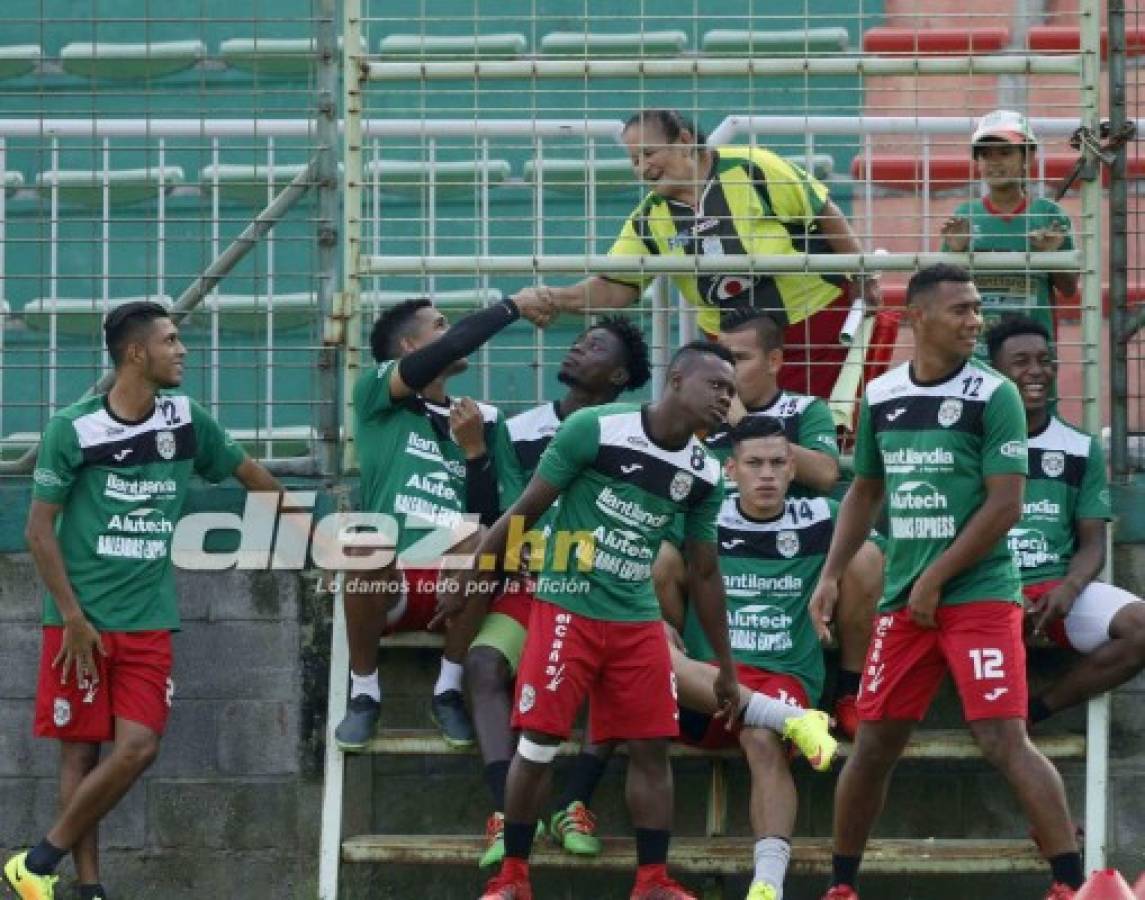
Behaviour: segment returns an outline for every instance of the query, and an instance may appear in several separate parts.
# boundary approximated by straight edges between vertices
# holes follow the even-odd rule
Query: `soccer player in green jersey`
[[[1105,562],[1106,524],[1111,516],[1104,457],[1100,439],[1074,428],[1049,411],[1056,370],[1048,332],[1040,322],[1022,317],[1003,321],[986,335],[992,364],[1016,383],[1025,408],[1029,440],[1029,472],[1021,520],[1010,532],[1009,543],[1021,574],[1033,628],[1050,636],[1056,643],[1084,655],[1081,661],[1029,703],[1029,721],[1035,724],[1054,713],[1123,683],[1145,668],[1145,602],[1129,592],[1098,580]]]
[[[361,502],[363,510],[397,517],[396,562],[362,580],[371,588],[344,594],[351,675],[350,696],[346,714],[335,730],[335,740],[343,750],[361,750],[375,731],[380,712],[381,691],[377,669],[378,642],[386,630],[413,631],[436,623],[440,588],[446,588],[439,572],[440,548],[423,560],[418,547],[429,530],[456,529],[466,516],[472,480],[488,474],[484,456],[473,457],[450,433],[460,413],[446,394],[446,379],[466,369],[466,356],[520,317],[547,324],[552,309],[542,300],[504,300],[462,318],[452,326],[428,298],[412,299],[395,305],[380,315],[371,333],[371,350],[376,364],[360,376],[353,389],[355,435],[361,471]],[[463,660],[483,613],[474,602],[454,621],[448,622],[439,676],[434,688],[430,712],[447,742],[457,747],[472,746],[475,736],[462,698]],[[500,470],[502,485],[513,482],[512,452],[503,418],[496,408],[482,405],[488,427],[487,455]]]
[[[506,782],[516,739],[510,723],[513,679],[519,665],[533,599],[531,579],[512,579],[493,602],[465,659],[465,686],[483,759],[485,780],[493,797],[494,810],[486,825],[487,846],[479,862],[482,868],[499,863],[504,855],[503,825]],[[509,433],[524,484],[532,477],[542,454],[564,422],[578,410],[615,402],[622,392],[641,389],[650,378],[649,349],[640,330],[624,316],[605,316],[579,336],[559,366],[558,379],[567,388],[562,398],[525,411],[507,421]],[[599,854],[600,844],[593,834],[593,820],[585,808],[603,772],[607,756],[588,749],[576,759],[572,778],[551,820],[551,834],[569,853]],[[550,510],[540,521],[549,520],[556,510]]]
[[[681,347],[671,362],[662,399],[651,405],[613,404],[581,410],[568,418],[549,446],[524,493],[482,540],[476,561],[483,571],[492,559],[513,570],[516,547],[506,552],[511,522],[518,516],[526,528],[560,499],[541,571],[518,676],[513,724],[522,731],[510,769],[506,799],[505,858],[499,875],[490,881],[483,900],[531,900],[527,860],[548,789],[550,765],[586,697],[590,699],[590,731],[596,741],[627,740],[629,747],[628,798],[636,833],[638,872],[633,899],[690,897],[667,876],[666,865],[672,815],[672,784],[667,749],[678,728],[670,658],[651,581],[651,563],[661,538],[677,512],[684,511],[696,609],[721,666],[714,689],[718,705],[730,713],[737,696],[715,546],[715,519],[723,493],[718,465],[694,434],[724,419],[733,393],[733,367],[726,350],[705,341]]]
[[[45,588],[43,641],[36,703],[35,734],[59,740],[61,811],[39,845],[8,860],[4,870],[8,884],[22,900],[52,900],[56,866],[69,851],[73,855],[81,900],[105,899],[98,866],[98,825],[156,758],[173,699],[171,632],[179,628],[170,545],[193,472],[214,483],[233,475],[250,491],[282,492],[279,483],[237,445],[199,404],[175,390],[181,384],[186,350],[166,308],[153,302],[132,302],[111,311],[104,324],[105,342],[117,376],[109,393],[82,400],[55,413],[46,426],[33,477],[33,492],[25,539]],[[110,751],[101,757],[101,744],[111,742]]]
[[[971,150],[979,176],[987,188],[982,198],[960,204],[942,225],[943,249],[955,252],[1007,251],[1036,252],[1074,249],[1069,216],[1058,204],[1044,197],[1030,197],[1029,174],[1038,143],[1026,117],[1010,110],[997,110],[982,117],[971,139]],[[1051,336],[1054,332],[1052,290],[1065,297],[1075,294],[1079,275],[1075,272],[977,272],[974,279],[983,301],[983,315],[987,329],[1008,314],[1025,314],[1042,323]],[[986,347],[980,342],[975,353],[985,361]]]
[[[1005,538],[1021,516],[1027,466],[1025,417],[1017,390],[1009,380],[972,357],[982,327],[981,300],[968,271],[941,264],[916,272],[907,286],[907,312],[916,344],[912,359],[869,383],[862,399],[855,453],[855,479],[843,502],[828,557],[810,606],[820,634],[825,634],[838,597],[838,583],[847,562],[863,542],[885,499],[889,524],[885,587],[858,695],[859,727],[854,750],[841,773],[835,796],[833,878],[826,900],[852,900],[862,853],[885,798],[890,775],[917,722],[921,721],[946,671],[954,678],[969,729],[984,756],[1009,781],[1051,864],[1053,882],[1046,900],[1071,897],[1085,879],[1060,776],[1026,734],[1027,693],[1019,577]]]
[[[673,109],[647,109],[630,116],[621,135],[636,175],[650,192],[629,217],[608,255],[716,257],[747,254],[860,253],[863,249],[842,212],[829,197],[825,186],[802,168],[759,146],[712,147],[701,130]],[[698,308],[698,326],[711,337],[719,333],[721,310],[747,305],[773,314],[784,324],[789,363],[780,377],[783,387],[828,398],[847,352],[838,337],[855,295],[860,293],[876,306],[881,297],[877,275],[855,279],[814,273],[699,272],[673,275],[673,283],[690,304]],[[570,286],[529,288],[516,296],[549,296],[563,312],[625,307],[637,302],[654,275],[630,273],[599,273]]]
[[[797,498],[790,493],[796,470],[795,455],[783,421],[767,416],[747,416],[727,436],[733,448],[726,469],[738,492],[725,500],[717,521],[720,567],[726,595],[729,634],[739,680],[745,692],[754,691],[796,708],[810,708],[819,700],[824,680],[823,654],[807,606],[829,547],[837,503],[825,498]],[[786,749],[777,730],[733,727],[711,716],[712,652],[690,607],[683,620],[670,623],[682,631],[685,655],[673,653],[681,706],[681,731],[687,741],[712,749],[740,744],[751,772],[750,819],[755,838],[753,879],[747,900],[778,900],[782,896],[797,808],[797,798]],[[829,765],[829,757],[813,761],[820,770]]]
[[[782,389],[777,380],[784,364],[783,330],[771,315],[748,308],[725,315],[719,340],[735,357],[737,400],[730,418],[738,423],[757,416],[777,418],[784,426],[796,469],[789,493],[797,498],[829,495],[839,478],[839,453],[834,422],[826,403],[819,398]],[[866,541],[848,566],[842,579],[836,625],[840,648],[839,668],[835,682],[834,713],[839,732],[853,739],[857,725],[855,706],[861,670],[868,645],[875,608],[882,589],[882,553],[874,541]],[[663,543],[654,568],[658,597],[669,614],[678,616],[685,604],[686,572],[683,556],[671,540]],[[731,423],[725,423],[705,438],[708,448],[724,463],[731,453]]]

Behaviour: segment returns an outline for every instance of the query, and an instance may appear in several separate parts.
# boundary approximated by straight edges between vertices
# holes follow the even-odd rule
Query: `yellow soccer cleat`
[[[791,741],[807,759],[814,770],[822,772],[829,769],[837,752],[838,742],[831,736],[829,718],[824,712],[817,710],[808,710],[802,716],[788,720],[782,736]]]
[[[754,882],[751,886],[745,900],[778,900],[779,894],[774,886],[763,882]]]
[[[52,875],[38,875],[28,871],[25,864],[28,853],[26,851],[10,858],[4,868],[5,877],[10,887],[21,900],[54,900],[54,885],[58,880],[58,876]]]

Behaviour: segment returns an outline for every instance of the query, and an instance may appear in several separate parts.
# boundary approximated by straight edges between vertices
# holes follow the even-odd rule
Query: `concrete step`
[[[477,749],[457,750],[447,745],[435,731],[420,729],[388,729],[372,740],[361,753],[372,755],[389,755],[406,756],[476,754]],[[903,756],[904,760],[968,760],[980,758],[980,753],[970,734],[964,730],[920,730],[910,741]],[[1085,738],[1081,735],[1057,733],[1033,736],[1033,741],[1048,758],[1058,760],[1079,760],[1085,757]],[[681,744],[674,744],[671,750],[672,756],[696,758],[739,758],[742,754],[738,748],[715,751],[704,750]],[[562,743],[560,755],[574,755],[580,748],[579,740]],[[850,743],[842,743],[839,754],[845,757],[851,750]]]
[[[1046,864],[1031,841],[1024,839],[989,840],[943,839],[884,839],[871,841],[863,858],[863,874],[997,874],[1043,870]],[[453,835],[391,835],[369,834],[349,838],[342,843],[342,860],[347,863],[380,863],[424,865],[472,865],[484,847],[483,838]],[[752,838],[717,837],[713,838],[677,838],[671,845],[670,864],[674,870],[690,873],[733,875],[741,873],[752,856]],[[635,844],[633,838],[604,838],[600,857],[576,857],[539,842],[531,859],[533,865],[588,870],[627,870],[635,867]],[[827,838],[795,838],[789,871],[794,875],[828,874],[831,867],[831,841]]]

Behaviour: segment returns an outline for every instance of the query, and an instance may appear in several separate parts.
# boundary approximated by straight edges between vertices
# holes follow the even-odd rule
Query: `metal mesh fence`
[[[77,399],[109,366],[99,325],[106,310],[127,299],[146,297],[173,303],[315,154],[316,5],[307,0],[237,6],[220,2],[75,4],[56,0],[15,0],[4,8],[5,46],[0,51],[0,167],[5,181],[0,207],[0,294],[5,304],[0,433],[5,459],[24,454],[51,413]],[[313,420],[315,355],[320,335],[316,285],[315,198],[311,191],[194,311],[181,327],[189,352],[185,389],[204,402],[260,456],[305,453]]]

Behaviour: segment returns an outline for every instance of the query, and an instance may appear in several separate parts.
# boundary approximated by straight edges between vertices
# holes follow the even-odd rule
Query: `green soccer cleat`
[[[783,737],[791,741],[807,759],[814,770],[822,772],[829,769],[837,752],[838,742],[831,736],[829,719],[825,712],[817,710],[808,710],[802,716],[788,720],[783,732]]]
[[[479,861],[479,868],[483,869],[491,867],[502,862],[505,854],[504,835],[504,815],[500,812],[493,812],[487,821],[485,835],[486,847]],[[544,837],[545,829],[543,821],[538,821],[535,834],[535,840]]]
[[[779,894],[774,886],[761,881],[752,883],[745,900],[778,900]]]
[[[7,882],[11,888],[21,900],[54,900],[54,886],[58,880],[58,876],[52,875],[40,875],[30,872],[26,867],[27,850],[10,858],[4,867],[4,872]]]
[[[493,812],[487,820],[485,835],[486,846],[484,852],[479,861],[479,868],[484,869],[498,864],[503,860],[505,852],[504,839],[504,815],[500,812]]]
[[[566,851],[577,856],[598,856],[602,848],[600,840],[595,836],[596,825],[594,816],[581,801],[573,801],[566,809],[558,811],[552,815],[549,828],[552,839]]]

